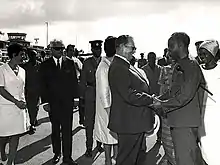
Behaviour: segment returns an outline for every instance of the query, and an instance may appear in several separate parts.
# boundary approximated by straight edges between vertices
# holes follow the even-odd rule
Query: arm
[[[83,98],[84,98],[85,94],[86,86],[86,66],[87,62],[85,61],[83,64],[82,70],[80,76],[80,97]]]
[[[172,111],[180,108],[184,106],[190,102],[194,97],[197,91],[201,81],[201,78],[202,72],[198,65],[193,62],[194,63],[190,63],[185,69],[183,73],[185,78],[181,85],[180,84],[179,90],[177,94],[171,98],[162,102],[162,107],[164,107],[167,109],[166,112]]]
[[[47,103],[49,102],[49,98],[48,94],[47,90],[48,92],[47,85],[48,87],[47,82],[47,77],[45,73],[47,71],[45,67],[44,68],[45,64],[44,66],[45,63],[44,63],[40,65],[39,73],[40,79],[40,93],[42,104]]]
[[[72,61],[71,60],[72,64],[73,70],[72,68],[73,73],[73,77],[72,78],[73,82],[72,83],[74,84],[72,84],[74,88],[72,89],[74,89],[73,94],[74,96],[72,97],[77,98],[79,97],[79,93],[78,89],[79,91],[77,76],[74,62]]]
[[[129,104],[136,106],[147,106],[153,103],[153,97],[146,93],[133,88],[131,82],[131,80],[129,74],[130,74],[128,69],[124,67],[118,66],[117,69],[112,70],[112,72],[110,72],[109,78],[109,82],[112,82],[112,86],[113,86],[113,84],[117,91],[124,100],[126,102]]]
[[[19,101],[15,99],[8,91],[4,89],[4,86],[0,86],[0,95],[6,99],[16,104],[16,102]]]

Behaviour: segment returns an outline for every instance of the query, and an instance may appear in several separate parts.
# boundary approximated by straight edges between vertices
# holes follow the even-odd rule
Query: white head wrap
[[[215,57],[219,49],[219,46],[218,41],[214,40],[207,40],[202,43],[201,44],[199,47],[199,48],[203,48],[210,52],[214,57]]]

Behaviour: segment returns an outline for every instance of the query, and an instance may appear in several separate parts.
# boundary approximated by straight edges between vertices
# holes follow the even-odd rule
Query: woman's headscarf
[[[199,47],[199,48],[203,48],[210,52],[214,57],[215,57],[219,49],[219,46],[218,41],[214,40],[207,40],[203,42]]]

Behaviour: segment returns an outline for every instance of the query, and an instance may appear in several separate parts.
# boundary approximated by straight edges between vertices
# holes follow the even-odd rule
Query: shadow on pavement
[[[141,164],[139,165],[157,165],[158,161],[160,160],[162,156],[159,152],[160,150],[161,144],[157,143],[155,143],[155,144],[151,150],[146,153],[142,153],[141,158],[139,163]]]
[[[84,155],[80,156],[76,161],[77,161],[79,165],[92,165],[102,153],[99,152],[97,148],[96,148],[92,151],[93,153],[92,154],[92,158],[88,158]]]
[[[17,164],[21,164],[26,162],[33,158],[35,156],[49,149],[51,144],[51,139],[49,134],[48,136],[38,141],[24,147],[19,150],[16,157],[15,163]],[[72,136],[73,136],[82,129],[84,129],[85,128],[81,126],[77,126],[72,132]],[[43,165],[47,164],[46,165],[52,164],[52,159],[50,160],[49,160]]]
[[[38,154],[43,152],[49,149],[50,148],[51,140],[50,135],[48,135],[48,136],[38,141],[24,147],[19,150],[17,154],[15,162],[16,164],[20,164],[24,163],[28,161]]]

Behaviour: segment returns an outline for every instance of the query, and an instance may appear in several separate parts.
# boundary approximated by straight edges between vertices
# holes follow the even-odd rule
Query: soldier
[[[138,68],[140,68],[147,64],[147,61],[144,57],[144,53],[140,53],[141,57],[142,58],[138,60]]]
[[[96,88],[95,76],[96,70],[101,60],[102,42],[104,41],[98,40],[88,42],[91,44],[92,57],[87,58],[84,62],[80,78],[81,94],[81,99],[84,99],[85,103],[85,119],[86,137],[86,147],[87,149],[85,155],[87,157],[92,157],[93,136],[93,132],[95,119],[95,107],[96,95],[96,91],[95,86]],[[103,150],[101,146],[101,143],[97,141],[97,147],[99,152],[102,152]]]

